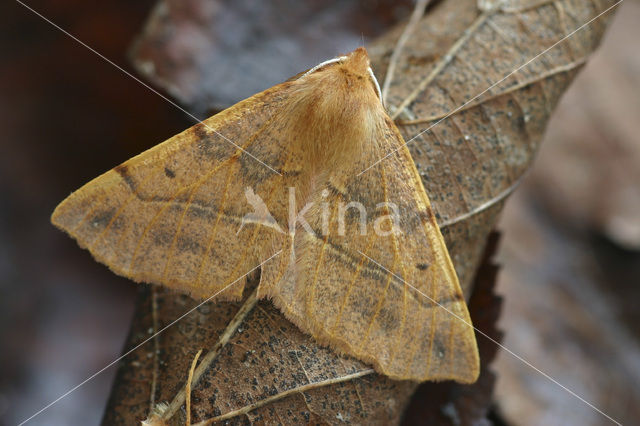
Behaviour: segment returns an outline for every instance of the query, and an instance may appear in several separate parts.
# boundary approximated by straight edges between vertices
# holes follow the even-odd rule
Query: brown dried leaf
[[[507,196],[513,191],[530,166],[552,111],[561,95],[598,43],[606,25],[608,13],[487,91],[491,86],[573,30],[613,5],[614,0],[586,4],[580,1],[531,2],[535,7],[528,7],[520,0],[522,13],[510,7],[507,12],[495,9],[480,13],[473,0],[443,2],[433,9],[406,44],[397,68],[398,78],[391,86],[387,107],[400,117],[399,127],[407,142],[431,126],[433,127],[408,144],[440,223],[463,288],[468,284],[476,269],[483,245]],[[402,29],[398,28],[369,48],[373,68],[379,77],[384,75],[387,60]],[[397,110],[400,105],[408,105],[401,111]]]
[[[337,356],[328,349],[319,347],[312,338],[302,333],[268,302],[255,300],[255,295],[251,295],[240,304],[231,303],[205,304],[163,333],[160,338],[159,364],[154,401],[170,401],[183,389],[196,347],[212,348],[217,355],[212,361],[204,354],[201,364],[210,365],[197,383],[194,376],[192,399],[192,415],[195,421],[223,415],[233,421],[272,422],[296,424],[313,420],[334,423],[342,419],[358,422],[378,422],[382,424],[396,421],[415,386],[413,382],[395,382],[376,374],[367,366],[355,360]],[[127,424],[144,419],[148,415],[154,368],[154,349],[149,345],[133,352],[122,364],[103,424]],[[157,313],[160,328],[197,304],[185,296],[177,296],[165,290],[158,290]],[[145,290],[141,296],[129,343],[135,345],[147,338],[154,328],[151,290]],[[170,405],[168,411],[178,410],[171,424],[185,424],[185,405]],[[223,333],[226,328],[232,333]]]
[[[417,26],[400,54],[387,105],[400,119],[400,126],[431,199],[466,294],[471,292],[471,280],[480,262],[485,243],[504,202],[529,167],[553,107],[591,51],[596,47],[605,27],[606,18],[601,18],[483,94],[487,87],[614,3],[608,0],[587,4],[573,0],[513,2],[514,7],[479,9],[473,0],[439,2]],[[260,302],[241,323],[242,332],[234,333],[200,381],[194,380],[193,415],[196,420],[232,412],[260,401],[271,402],[233,419],[240,421],[298,423],[303,421],[336,423],[346,419],[356,423],[397,423],[415,384],[395,381],[370,373],[368,367],[322,348],[287,322],[267,302]],[[236,304],[207,305],[161,334],[157,371],[153,368],[155,356],[149,345],[124,360],[105,419],[105,424],[124,424],[147,417],[151,401],[169,401],[183,388],[191,360],[200,347],[212,348],[239,308]],[[381,80],[402,29],[402,25],[369,47],[375,72]],[[194,303],[187,298],[161,292],[156,313],[160,323],[167,324],[184,313]],[[143,339],[151,320],[149,301],[134,324],[128,347]],[[184,406],[173,419],[183,423]],[[449,116],[449,112],[466,101],[470,103]],[[411,141],[412,137],[433,124],[433,128]],[[274,401],[266,399],[274,395],[288,397]],[[433,385],[438,390],[447,384]],[[190,71],[189,63],[181,73]]]
[[[163,88],[181,102],[189,105],[192,112],[202,114],[211,109],[222,109],[280,82],[299,72],[341,52],[346,53],[363,43],[364,36],[373,37],[379,35],[410,12],[412,2],[407,0],[396,1],[388,0],[369,2],[363,0],[299,1],[243,1],[161,0],[156,5],[141,36],[136,42],[132,54],[134,66],[149,80]]]

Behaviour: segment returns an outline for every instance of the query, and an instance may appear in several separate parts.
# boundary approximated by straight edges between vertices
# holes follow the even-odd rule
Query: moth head
[[[290,83],[293,89],[292,101],[289,105],[290,113],[286,115],[292,119],[290,127],[298,135],[303,135],[304,152],[308,153],[311,164],[322,164],[333,163],[351,158],[359,151],[363,149],[363,145],[375,139],[385,122],[386,114],[380,98],[379,87],[371,69],[367,53],[364,48],[359,48],[349,54],[326,61],[309,70]]]
[[[379,84],[370,66],[370,62],[367,51],[364,47],[359,47],[347,55],[338,57],[322,62],[301,75],[300,80],[312,75],[317,78],[324,80],[323,83],[334,83],[338,85],[346,83],[347,91],[352,90],[352,91],[366,89],[373,92],[381,104],[382,102],[382,97]]]

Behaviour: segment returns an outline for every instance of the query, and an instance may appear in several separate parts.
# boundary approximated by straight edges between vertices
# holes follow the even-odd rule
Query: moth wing
[[[282,156],[287,141],[279,137],[277,124],[282,106],[286,104],[288,85],[284,83],[243,101],[129,160],[93,180],[72,194],[57,207],[52,216],[52,222],[73,237],[97,259],[118,274],[134,280],[164,285],[202,298],[211,296],[247,273],[282,247],[283,234],[274,226],[262,226],[250,220],[243,224],[243,217],[251,218],[254,210],[245,197],[245,188],[251,188],[271,209],[272,219],[285,223],[283,178],[292,163]],[[243,281],[236,283],[221,294],[221,298],[237,298],[242,294]]]
[[[307,232],[296,232],[289,270],[282,281],[273,286],[267,284],[275,281],[276,268],[266,265],[260,290],[272,298],[292,321],[323,343],[374,365],[378,371],[396,379],[410,379],[419,381],[452,379],[464,383],[475,382],[479,373],[479,359],[474,333],[466,304],[454,269],[428,199],[410,154],[394,124],[388,118],[379,132],[381,140],[374,140],[368,145],[374,147],[360,157],[344,163],[344,169],[335,171],[328,180],[329,196],[324,195],[318,191],[315,196],[316,209],[307,220],[315,231],[315,236]],[[323,210],[328,205],[329,228],[325,236],[321,234]],[[392,155],[357,178],[356,175],[390,151]],[[361,222],[360,205],[369,216]],[[398,232],[389,232],[393,221]]]

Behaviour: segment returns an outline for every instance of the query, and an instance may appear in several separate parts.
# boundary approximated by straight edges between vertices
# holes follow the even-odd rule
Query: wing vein
[[[172,259],[177,241],[182,228],[185,216],[191,205],[191,202],[197,190],[203,185],[205,181],[202,181],[191,190],[189,197],[187,201],[184,206],[183,210],[180,216],[169,250],[167,254],[164,268],[161,276],[160,281],[164,281],[165,280],[169,265]]]
[[[345,309],[346,304],[355,284],[355,282],[361,271],[365,261],[366,254],[361,254],[359,263],[349,280],[349,287],[348,287],[340,307],[338,315],[333,326],[332,325],[331,333],[334,333],[342,318],[344,307]],[[373,243],[373,238],[374,234],[372,233],[368,239],[366,247],[364,253],[369,252]]]
[[[384,271],[388,277],[387,281],[375,311],[370,321],[365,334],[360,341],[359,346],[361,349],[369,335],[378,316],[384,302],[393,277],[388,271]],[[385,203],[387,202],[388,198],[388,189],[387,187],[386,174],[383,166],[381,172],[383,191]],[[394,246],[393,262],[390,270],[391,272],[395,271],[397,262],[399,256],[397,251]]]
[[[212,247],[213,241],[215,237],[218,225],[222,216],[224,215],[223,211],[226,204],[229,186],[230,177],[231,177],[234,164],[229,167],[225,181],[225,185],[223,195],[216,219],[216,220],[210,232],[209,240],[208,240],[206,249],[202,256],[198,273],[194,282],[196,286],[199,284],[202,272],[208,255]]]
[[[403,258],[399,256],[399,244],[392,227],[392,232],[390,233],[395,253],[398,253],[400,260],[400,265],[402,273],[403,291],[403,307],[402,320],[397,337],[396,338],[397,344],[392,347],[389,358],[389,364],[392,364],[397,350],[401,346],[398,341],[404,336],[402,334],[406,319],[407,307],[407,286],[406,281],[408,278]],[[388,187],[386,180],[386,174],[384,171],[385,165],[381,166],[384,185],[385,213],[388,217],[390,215],[387,189]]]
[[[222,167],[228,162],[235,158],[235,153],[234,155],[223,161],[197,181],[191,184],[182,186],[170,197],[169,202],[158,211],[145,227],[142,234],[138,240],[130,261],[129,271],[128,272],[130,276],[133,271],[136,257],[144,239],[151,228],[163,213],[171,206],[170,202],[176,198],[187,189],[192,186],[195,186],[206,180],[215,173],[218,169]]]

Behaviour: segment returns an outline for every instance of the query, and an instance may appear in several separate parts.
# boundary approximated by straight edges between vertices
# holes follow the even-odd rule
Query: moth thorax
[[[300,104],[299,123],[300,134],[304,136],[302,142],[304,151],[310,156],[309,160],[318,165],[343,161],[347,161],[363,149],[366,149],[365,144],[370,142],[374,136],[379,123],[384,120],[383,110],[379,101],[369,86],[364,84],[352,85],[350,81],[341,76],[338,80],[328,79],[330,84],[317,86],[317,90],[311,90]]]

